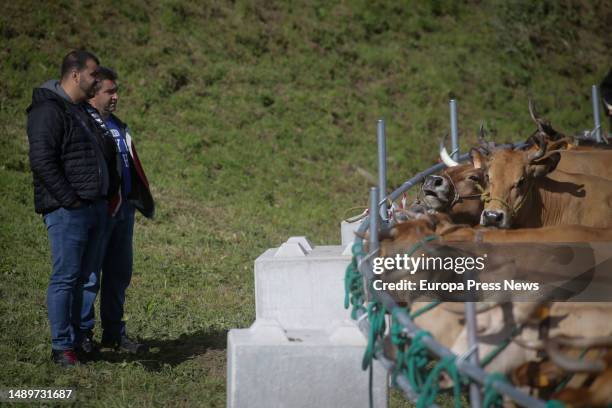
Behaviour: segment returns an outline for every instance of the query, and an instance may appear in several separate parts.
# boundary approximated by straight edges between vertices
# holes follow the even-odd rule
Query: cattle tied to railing
[[[377,255],[392,257],[416,246],[439,254],[441,244],[448,249],[460,243],[490,243],[612,242],[611,218],[612,188],[609,174],[601,171],[612,158],[612,152],[591,147],[581,148],[537,116],[530,103],[530,112],[539,129],[517,148],[509,145],[497,146],[484,140],[481,127],[481,145],[470,150],[469,163],[459,164],[441,147],[441,158],[448,167],[440,174],[432,174],[425,177],[416,201],[412,205],[397,212],[391,227],[386,226],[377,231],[381,238]],[[542,398],[562,401],[572,406],[599,407],[612,403],[612,359],[606,350],[612,343],[612,323],[608,317],[612,309],[609,303],[581,304],[543,299],[538,302],[490,302],[478,304],[478,330],[481,338],[500,338],[504,347],[485,343],[479,352],[488,372],[503,372],[516,386],[528,387]],[[436,318],[427,319],[426,313],[417,318],[420,328],[401,332],[408,341],[397,341],[400,336],[391,334],[387,342],[387,357],[402,357],[414,346],[422,346],[431,338],[422,333],[432,334],[452,349],[452,354],[434,352],[451,372],[449,361],[458,362],[449,356],[469,353],[465,329],[459,315],[461,311],[451,303],[444,303],[427,313],[434,313]],[[487,386],[485,391],[490,391],[503,382],[485,381],[487,377],[467,374],[483,374],[461,358],[456,365],[460,373]],[[414,308],[421,304],[415,299],[385,295],[388,304]],[[453,384],[458,378],[450,376],[433,379],[441,386]],[[529,399],[528,406],[545,406],[542,401]],[[405,361],[396,364],[397,373],[407,368]],[[542,338],[542,327],[553,321],[558,326],[546,328]],[[493,225],[504,229],[479,228],[478,224]],[[525,395],[509,392],[519,403]],[[562,206],[553,210],[550,205],[562,201]],[[427,237],[436,237],[437,243],[425,242]],[[368,269],[370,263],[362,261],[360,269]],[[369,292],[370,300],[376,300],[376,293]],[[547,208],[536,208],[538,204],[546,204]],[[374,256],[367,244],[365,250]]]

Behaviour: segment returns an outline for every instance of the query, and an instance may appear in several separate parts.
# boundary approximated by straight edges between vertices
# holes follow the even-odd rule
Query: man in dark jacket
[[[135,342],[128,337],[123,319],[124,311],[125,294],[132,276],[133,247],[132,242],[136,207],[145,217],[152,218],[154,211],[154,204],[143,169],[138,158],[130,133],[126,125],[114,115],[118,100],[117,74],[107,67],[99,67],[95,96],[89,100],[88,112],[105,132],[108,138],[116,143],[119,166],[118,170],[121,180],[116,196],[111,198],[109,209],[110,216],[105,219],[106,226],[101,248],[102,260],[102,272],[98,268],[92,273],[84,287],[84,293],[81,324],[81,331],[85,333],[83,349],[93,353],[97,350],[92,339],[95,322],[94,303],[99,289],[101,288],[100,311],[103,331],[102,336],[102,345],[119,349],[132,353],[136,353],[147,350],[146,345]]]
[[[32,103],[28,110],[27,130],[29,143],[29,155],[34,184],[34,199],[36,212],[42,214],[46,225],[51,246],[52,268],[47,294],[48,317],[50,322],[53,360],[63,366],[71,366],[79,363],[74,351],[81,344],[80,331],[80,314],[84,282],[95,268],[99,257],[99,245],[102,229],[98,221],[100,217],[106,210],[107,197],[114,194],[118,185],[115,146],[107,141],[94,122],[84,109],[83,102],[93,95],[99,61],[92,53],[78,49],[67,54],[62,63],[60,81],[49,81],[33,91]]]

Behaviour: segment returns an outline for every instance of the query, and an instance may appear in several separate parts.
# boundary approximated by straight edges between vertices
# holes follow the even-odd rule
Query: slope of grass
[[[591,127],[590,85],[599,81],[609,67],[610,37],[604,22],[612,20],[612,7],[608,1],[439,1],[419,2],[367,1],[314,2],[212,1],[208,2],[80,1],[4,3],[0,23],[0,292],[0,383],[15,386],[77,386],[80,406],[224,406],[225,396],[225,335],[231,327],[247,327],[254,319],[252,262],[265,248],[277,246],[290,235],[306,235],[317,244],[339,242],[338,223],[346,208],[366,204],[368,182],[354,170],[358,167],[376,173],[375,130],[378,117],[387,119],[389,185],[397,185],[435,161],[437,140],[448,130],[448,99],[457,97],[464,148],[473,140],[475,131],[483,118],[495,140],[518,140],[534,130],[526,109],[528,95],[536,96],[541,113],[570,133]],[[33,86],[58,75],[60,60],[69,49],[84,45],[120,74],[119,116],[130,124],[157,200],[158,212],[155,221],[138,218],[135,237],[135,275],[128,293],[127,316],[130,331],[153,344],[155,350],[143,360],[108,354],[104,360],[73,371],[61,371],[49,363],[49,331],[44,301],[51,259],[44,224],[34,212],[24,124]]]

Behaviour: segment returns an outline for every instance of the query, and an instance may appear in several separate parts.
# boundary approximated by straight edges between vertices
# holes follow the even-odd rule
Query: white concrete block
[[[341,245],[345,247],[348,246],[352,246],[355,237],[354,232],[358,229],[361,224],[362,220],[356,222],[350,223],[343,221],[341,223]]]
[[[308,253],[312,251],[313,250],[313,246],[306,236],[294,236],[289,238],[286,242],[289,243],[297,243],[301,245],[304,250]]]
[[[308,253],[299,243],[293,242],[294,243],[285,242],[277,249],[274,255],[276,257],[304,257]]]
[[[280,341],[272,337],[267,341],[263,340],[266,336],[257,336],[258,328],[230,330],[228,334],[228,345],[227,408],[313,408],[368,407],[368,372],[360,369],[365,346],[363,336],[358,330],[352,333],[359,336],[351,339],[351,327],[333,331],[332,338],[327,331],[304,330],[286,331],[286,340]],[[374,406],[382,408],[387,406],[388,401],[387,374],[383,367],[375,361],[373,388]],[[265,329],[269,335],[270,327]]]
[[[344,297],[344,277],[346,269],[351,259],[351,255],[343,255],[343,246],[314,246],[310,252],[293,256],[277,256],[278,249],[270,249],[263,253],[255,262],[256,319],[274,319],[285,329],[324,329],[339,322],[350,321],[350,312],[343,307]]]

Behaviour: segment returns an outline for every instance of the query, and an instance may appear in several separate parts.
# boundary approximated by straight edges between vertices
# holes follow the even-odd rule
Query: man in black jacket
[[[111,198],[109,205],[110,216],[105,220],[106,226],[101,248],[102,260],[102,272],[98,269],[92,273],[84,287],[81,330],[85,335],[82,346],[83,350],[93,353],[96,349],[92,339],[95,322],[94,304],[98,292],[101,287],[100,309],[102,328],[102,346],[108,346],[132,353],[147,351],[146,345],[133,341],[128,337],[123,319],[124,311],[125,294],[131,280],[133,259],[133,233],[136,208],[146,217],[151,218],[154,212],[154,203],[148,186],[148,182],[136,153],[135,147],[127,126],[113,114],[117,105],[118,97],[117,74],[107,67],[99,67],[95,96],[89,100],[90,105],[87,110],[97,123],[105,132],[108,138],[114,141],[117,147],[119,166],[118,170],[121,180],[116,196]]]
[[[36,212],[42,214],[47,228],[52,254],[52,271],[47,293],[47,302],[52,341],[52,359],[61,366],[71,366],[79,363],[74,351],[81,342],[79,327],[83,290],[83,285],[98,263],[100,238],[103,231],[99,222],[107,210],[107,197],[114,194],[118,186],[115,146],[112,141],[108,141],[85,110],[83,103],[93,95],[99,61],[95,55],[83,50],[78,50],[67,53],[62,64],[60,81],[52,80],[33,90],[32,103],[28,110],[27,130],[30,149],[29,155],[34,184],[34,199]]]

